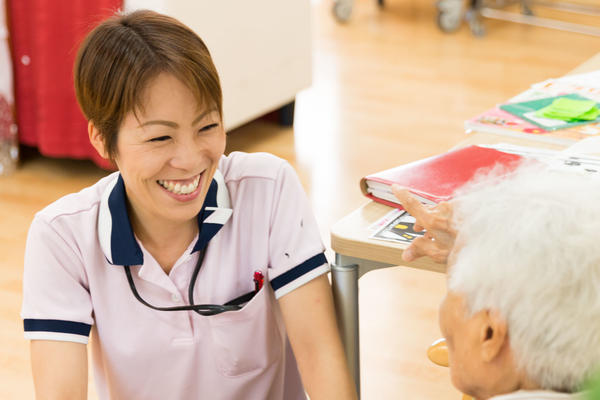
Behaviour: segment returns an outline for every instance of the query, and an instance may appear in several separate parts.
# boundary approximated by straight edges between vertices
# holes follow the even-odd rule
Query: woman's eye
[[[159,137],[153,138],[148,141],[151,142],[160,142],[165,141],[171,138],[169,137],[171,136],[161,136]]]
[[[218,123],[214,123],[203,127],[198,131],[202,132],[207,131],[214,128],[218,126]]]

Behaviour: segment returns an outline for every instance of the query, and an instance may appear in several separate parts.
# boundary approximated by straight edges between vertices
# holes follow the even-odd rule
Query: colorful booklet
[[[586,138],[593,137],[600,137],[600,123],[589,123],[571,126],[564,129],[545,129],[531,122],[510,113],[497,106],[477,116],[466,121],[465,130],[481,132],[563,145],[569,145]],[[547,98],[555,98],[559,96],[576,94],[600,103],[600,70],[582,74],[570,75],[533,84],[530,88],[510,99],[506,104],[522,103]]]
[[[568,145],[585,138],[596,136],[600,136],[600,123],[596,123],[577,125],[570,128],[552,131],[543,129],[538,126],[533,124],[503,110],[499,107],[495,107],[465,122],[464,126],[467,131],[474,131],[527,139],[564,145]]]
[[[584,97],[600,102],[600,70],[596,70],[588,73],[573,75],[569,75],[555,79],[550,79],[532,85],[530,89],[518,95],[509,101],[510,103],[531,100],[539,98],[575,93],[582,95]]]
[[[396,184],[405,187],[422,202],[426,204],[433,204],[448,200],[452,197],[455,191],[470,181],[478,174],[500,167],[509,172],[515,169],[525,158],[517,154],[511,154],[486,147],[472,145],[445,153],[369,175],[361,179],[360,186],[364,195],[375,201],[394,207],[400,206],[391,190],[391,185]]]
[[[505,111],[533,124],[547,131],[552,131],[584,125],[592,123],[600,123],[600,116],[592,121],[566,121],[558,119],[546,118],[536,115],[536,112],[552,104],[556,99],[565,98],[576,100],[591,100],[578,94],[574,93],[558,96],[547,97],[539,99],[515,103],[508,103],[500,105],[500,109]]]

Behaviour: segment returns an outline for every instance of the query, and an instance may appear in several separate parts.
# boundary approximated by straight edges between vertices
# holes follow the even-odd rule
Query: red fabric
[[[78,46],[87,32],[101,20],[112,14],[121,7],[122,0],[8,0],[8,10],[11,26],[12,53],[14,72],[15,100],[20,142],[25,145],[36,146],[42,154],[49,156],[83,159],[91,159],[99,165],[106,168],[110,165],[99,156],[89,142],[87,130],[87,123],[77,103],[74,92],[72,69]]]

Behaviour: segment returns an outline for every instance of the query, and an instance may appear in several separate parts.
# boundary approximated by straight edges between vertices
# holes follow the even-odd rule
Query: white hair
[[[454,200],[454,222],[459,232],[457,243],[461,243],[454,263],[449,270],[449,289],[465,296],[470,313],[488,309],[496,310],[507,320],[509,340],[519,368],[544,389],[576,391],[593,374],[600,364],[600,181],[588,175],[545,170],[538,167],[522,166],[515,173],[502,178],[495,177],[480,180]]]

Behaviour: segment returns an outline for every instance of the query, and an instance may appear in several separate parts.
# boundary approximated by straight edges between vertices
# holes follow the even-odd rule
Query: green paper
[[[564,95],[556,96],[521,102],[501,104],[499,108],[505,111],[548,131],[553,131],[561,129],[565,129],[580,125],[588,124],[597,122],[600,123],[600,116],[594,120],[589,120],[573,119],[570,113],[567,120],[561,119],[553,119],[542,116],[542,118],[535,115],[538,111],[551,105],[556,99],[565,98],[573,100],[579,100],[590,101],[590,99],[577,94],[573,93]],[[588,117],[585,107],[580,107],[584,109],[577,117],[581,116]],[[600,109],[600,103],[595,106]],[[591,111],[589,116],[593,115]]]
[[[572,122],[580,120],[594,120],[600,115],[600,111],[597,107],[595,102],[591,100],[579,100],[563,97],[556,99],[548,106],[541,109],[536,112],[536,116],[555,119],[558,119]]]
[[[579,115],[576,119],[577,120],[594,120],[600,116],[600,109],[597,109],[599,108],[595,106],[583,114]]]

